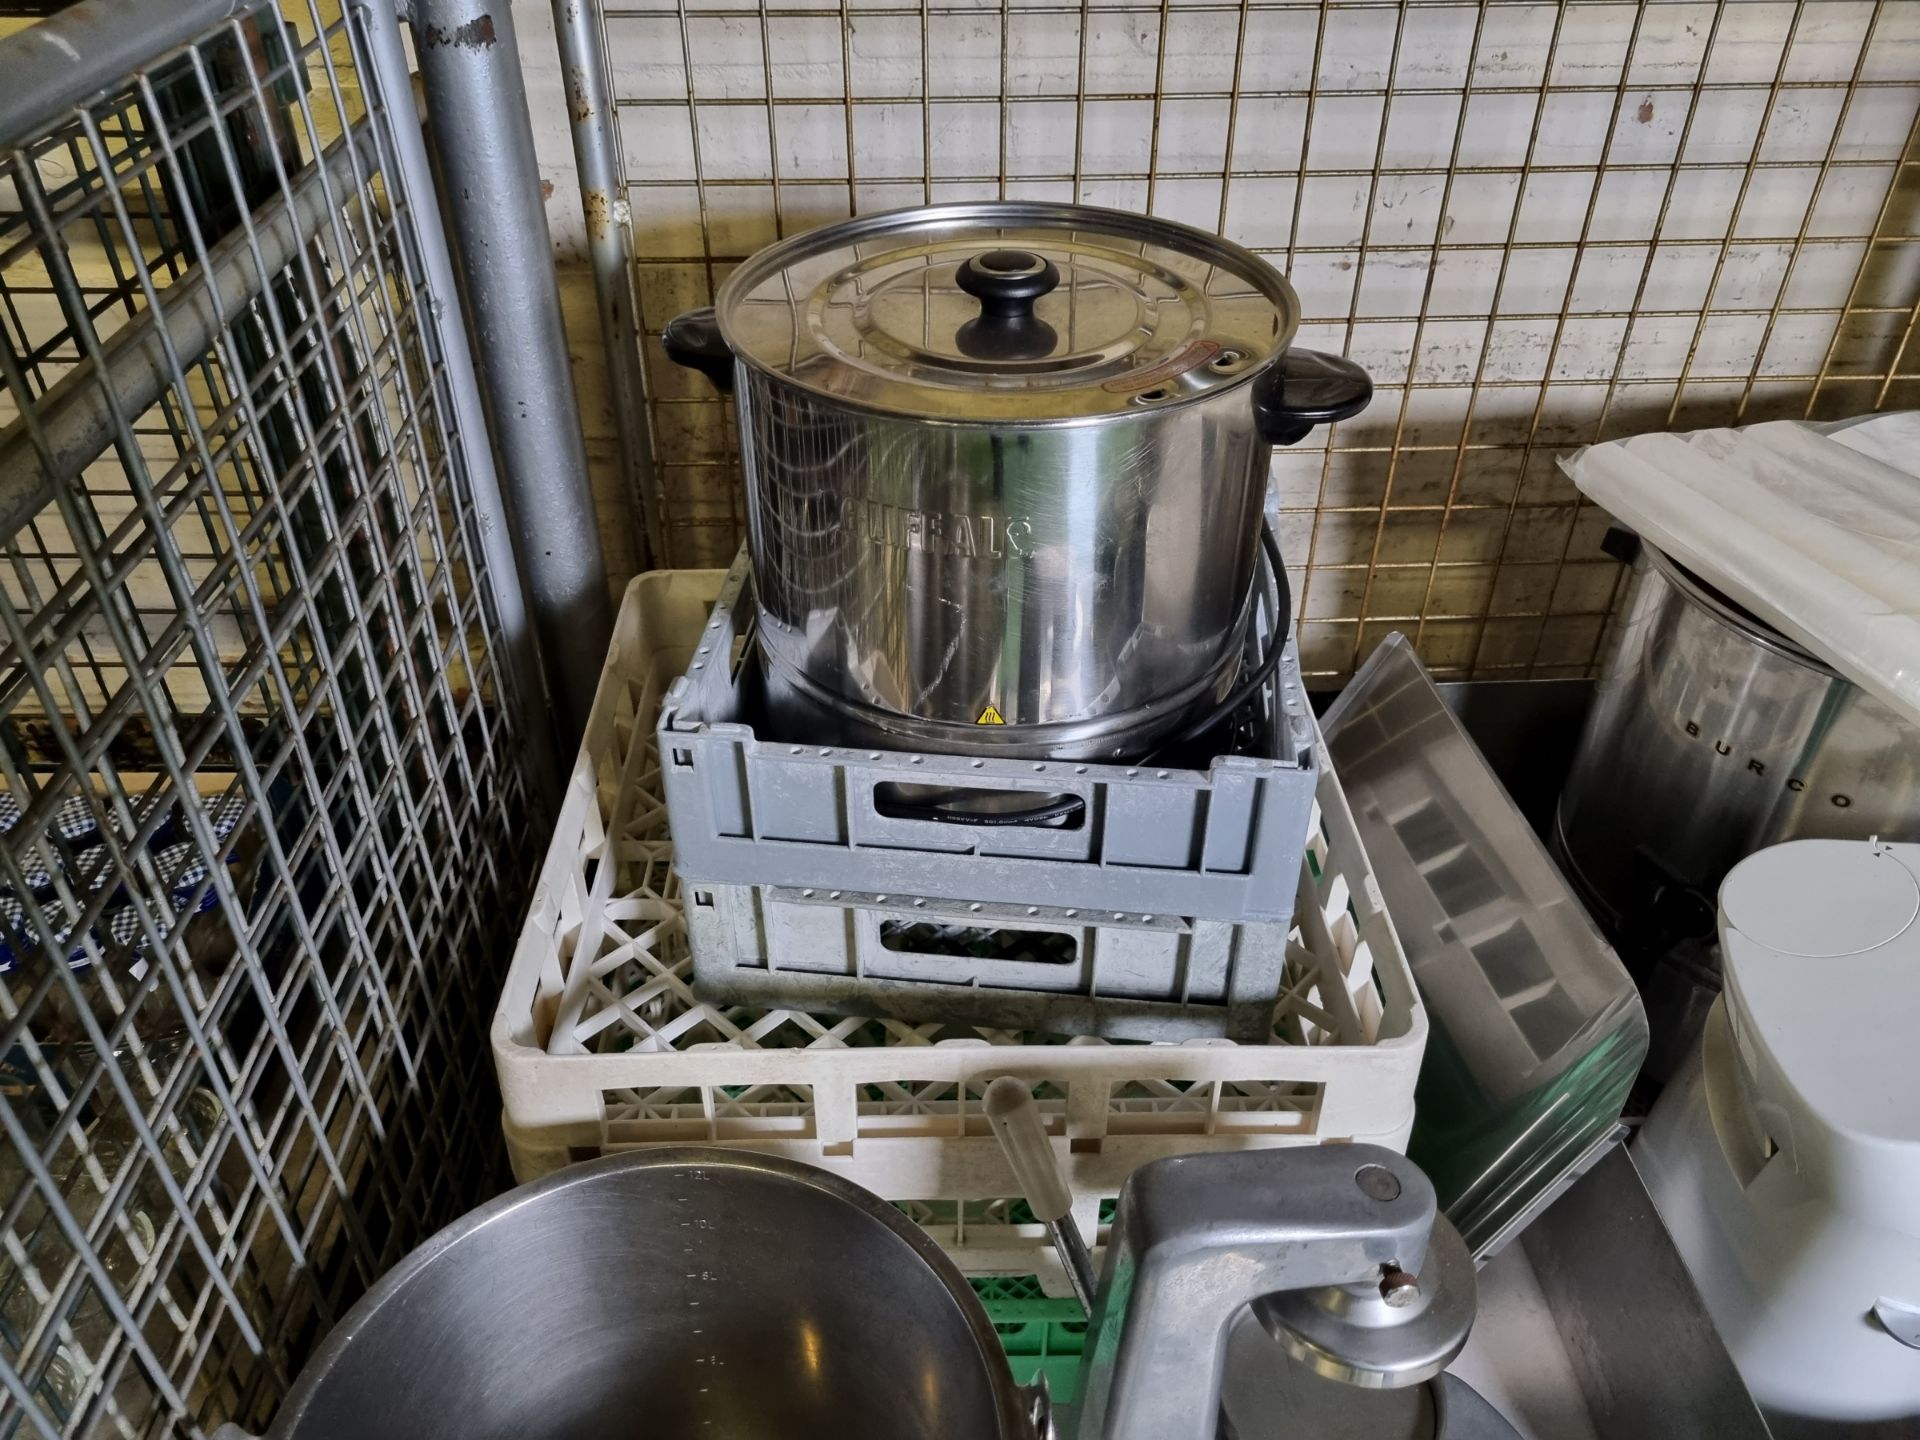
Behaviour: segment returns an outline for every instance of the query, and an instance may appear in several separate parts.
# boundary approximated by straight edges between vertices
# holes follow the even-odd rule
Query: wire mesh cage
[[[699,379],[666,363],[655,338],[665,319],[702,302],[737,261],[781,235],[854,213],[960,198],[1034,198],[1141,209],[1227,234],[1288,272],[1304,304],[1301,344],[1346,353],[1372,370],[1379,392],[1365,414],[1275,455],[1275,499],[1309,680],[1335,685],[1391,630],[1406,630],[1441,676],[1586,674],[1598,651],[1621,571],[1598,547],[1606,523],[1557,471],[1559,454],[1619,434],[1790,417],[1834,418],[1920,401],[1920,133],[1920,5],[1882,0],[906,0],[605,0],[606,43],[632,221],[656,455],[673,564],[725,564],[742,524],[728,415]]]
[[[359,60],[398,33],[372,33],[366,11],[254,2],[205,8],[206,29],[0,141],[0,973],[0,1436],[199,1434],[226,1420],[261,1426],[313,1342],[380,1272],[504,1178],[484,1032],[508,934],[523,905],[541,802],[527,775],[517,677],[500,630],[497,569],[475,518],[472,411],[451,399],[459,376],[437,316],[458,306],[435,282],[431,197],[395,126],[415,126],[410,93],[389,111]]]

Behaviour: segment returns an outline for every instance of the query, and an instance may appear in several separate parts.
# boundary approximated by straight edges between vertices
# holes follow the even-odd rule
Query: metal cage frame
[[[313,1344],[400,1256],[506,1182],[486,1028],[550,813],[555,775],[538,654],[395,12],[368,0],[182,0],[159,13],[136,0],[88,0],[0,43],[0,1171],[0,1435],[200,1435],[227,1422],[262,1430]]]
[[[553,0],[555,34],[616,413],[649,417],[645,449],[617,427],[623,470],[652,482],[642,499],[665,564],[726,564],[745,525],[726,405],[663,358],[658,333],[760,244],[839,216],[953,198],[1075,200],[1147,210],[1227,233],[1291,274],[1305,304],[1301,343],[1360,359],[1376,374],[1370,410],[1276,456],[1275,505],[1309,684],[1336,687],[1388,632],[1403,629],[1442,678],[1589,675],[1599,655],[1621,570],[1599,547],[1606,521],[1556,470],[1567,449],[1644,430],[1844,416],[1920,400],[1920,8],[1901,0],[585,0]]]

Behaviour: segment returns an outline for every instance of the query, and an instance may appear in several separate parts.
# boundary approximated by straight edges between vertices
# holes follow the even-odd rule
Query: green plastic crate
[[[985,1307],[1007,1355],[1016,1381],[1029,1384],[1037,1373],[1044,1373],[1054,1402],[1066,1404],[1075,1401],[1080,1358],[1085,1344],[1086,1318],[1076,1299],[1045,1296],[1035,1275],[975,1277],[970,1281]]]

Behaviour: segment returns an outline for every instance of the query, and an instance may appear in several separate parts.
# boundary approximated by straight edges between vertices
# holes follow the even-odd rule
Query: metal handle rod
[[[515,547],[545,665],[564,756],[569,760],[590,712],[612,630],[612,605],[586,456],[511,8],[491,0],[412,0],[410,16],[456,251],[466,281],[464,296],[474,335],[473,347],[512,517]]]
[[[337,191],[351,190],[355,158],[366,169],[378,168],[371,132],[363,129],[330,145],[318,165],[308,165],[292,184],[290,199],[276,199],[255,213],[252,226],[265,270],[256,264],[246,231],[239,228],[208,251],[208,264],[165,292],[159,310],[145,310],[105,343],[105,376],[85,358],[55,384],[36,410],[45,452],[36,443],[24,414],[0,434],[0,538],[9,538],[50,503],[54,485],[70,483],[114,442],[119,430],[107,392],[117,397],[122,415],[138,416],[155,404],[173,383],[175,372],[168,354],[197,357],[207,352],[229,316],[243,312],[303,251],[329,216],[329,184]]]
[[[1090,1317],[1093,1312],[1095,1280],[1090,1254],[1071,1213],[1072,1195],[1060,1170],[1028,1084],[1012,1076],[1000,1076],[988,1086],[983,1102],[989,1123],[1036,1218],[1045,1225],[1077,1298]]]
[[[518,552],[487,433],[482,398],[466,330],[457,309],[458,288],[438,206],[432,203],[433,179],[404,56],[397,15],[387,0],[350,0],[367,28],[366,62],[372,74],[375,101],[385,113],[394,150],[393,167],[404,184],[424,279],[436,302],[431,320],[440,344],[453,428],[460,437],[474,521],[473,544],[485,557],[492,596],[514,681],[523,734],[545,738],[537,716],[545,687],[533,616],[518,565]],[[558,809],[565,760],[545,744],[534,744],[528,757],[530,777],[550,816]]]

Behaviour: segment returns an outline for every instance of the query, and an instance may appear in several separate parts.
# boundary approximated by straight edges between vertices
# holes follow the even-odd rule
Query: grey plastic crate
[[[1285,972],[1288,925],[1195,920],[1150,913],[927,899],[888,893],[682,883],[697,995],[710,1002],[777,1007],[1147,1041],[1221,1036],[1248,1044],[1268,1041]]]
[[[992,898],[999,901],[1231,921],[1289,922],[1318,773],[1315,734],[1291,641],[1269,693],[1262,755],[1221,756],[1206,770],[961,757],[787,743],[757,734],[750,655],[753,612],[750,571],[742,557],[731,572],[689,670],[669,689],[658,724],[659,749],[678,869],[689,882]],[[972,826],[884,813],[876,796],[894,785],[1079,796],[1085,805],[1072,823],[1040,826]]]

